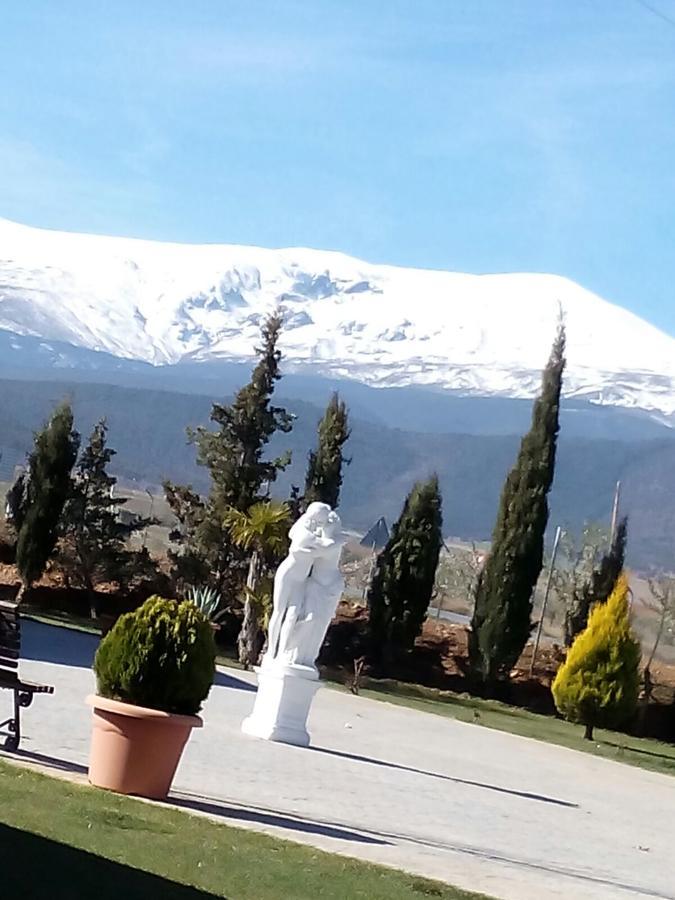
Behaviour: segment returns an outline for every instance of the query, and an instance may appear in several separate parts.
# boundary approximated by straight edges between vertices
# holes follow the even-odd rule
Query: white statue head
[[[329,516],[333,512],[331,508],[328,504],[320,502],[311,502],[306,511],[300,519],[303,519],[312,530],[316,527],[326,524],[329,520]]]
[[[313,535],[335,538],[341,530],[341,520],[335,511],[327,504],[320,502],[313,502],[308,507],[306,511],[290,529],[289,534],[291,540],[301,539],[303,534],[309,533]]]

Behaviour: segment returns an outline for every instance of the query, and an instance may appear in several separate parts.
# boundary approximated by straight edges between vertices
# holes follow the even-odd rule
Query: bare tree
[[[647,580],[652,600],[645,600],[645,606],[657,615],[657,625],[653,644],[643,671],[643,682],[638,701],[638,728],[640,733],[644,733],[648,707],[654,687],[651,672],[651,668],[660,642],[666,634],[672,634],[675,623],[675,579],[671,576],[661,575]]]
[[[472,542],[470,549],[459,548],[444,546],[437,572],[434,594],[434,602],[440,612],[443,597],[448,597],[459,600],[467,606],[469,616],[471,614],[477,581],[485,561],[486,553],[477,548],[476,543]]]
[[[564,530],[561,538],[556,568],[553,575],[552,590],[558,601],[557,606],[564,611],[565,644],[569,645],[567,639],[568,623],[574,618],[576,607],[582,594],[584,586],[589,580],[600,561],[609,542],[609,534],[606,528],[594,523],[587,523],[578,537],[570,530]],[[557,611],[554,606],[550,620],[555,623]]]
[[[675,577],[662,575],[655,578],[649,578],[648,583],[651,599],[644,604],[658,615],[658,622],[654,642],[644,670],[650,670],[659,645],[665,634],[672,633],[675,622]]]

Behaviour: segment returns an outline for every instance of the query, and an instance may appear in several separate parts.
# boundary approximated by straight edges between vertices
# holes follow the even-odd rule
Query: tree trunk
[[[253,596],[257,588],[259,577],[260,561],[257,551],[253,551],[249,565],[246,584],[246,597],[244,607],[244,615],[240,632],[238,638],[238,650],[240,663],[247,669],[257,664],[264,639],[262,635]]]
[[[644,735],[646,730],[647,716],[651,697],[653,690],[653,684],[649,664],[645,668],[643,676],[643,685],[638,698],[637,730],[639,735]]]
[[[95,588],[91,579],[87,576],[85,579],[85,588],[89,600],[90,612],[90,618],[95,621],[99,615],[99,611]]]
[[[15,599],[17,605],[22,603],[26,596],[30,588],[30,585],[23,581],[22,581],[21,585]]]
[[[586,740],[593,741],[593,734],[594,726],[591,724],[585,723],[584,739]]]
[[[239,661],[247,670],[257,663],[257,658],[258,654],[255,649],[258,642],[257,637],[259,633],[259,626],[255,609],[251,598],[247,595],[244,606],[244,615],[238,639],[238,647]]]

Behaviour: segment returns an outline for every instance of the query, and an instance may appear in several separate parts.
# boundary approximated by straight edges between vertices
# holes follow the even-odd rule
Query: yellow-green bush
[[[640,646],[631,629],[628,604],[628,581],[623,573],[618,580],[613,592],[606,603],[596,605],[591,612],[586,629],[577,636],[551,687],[557,709],[567,720],[586,725],[586,738],[592,738],[593,726],[613,728],[625,723],[635,711],[639,689]]]

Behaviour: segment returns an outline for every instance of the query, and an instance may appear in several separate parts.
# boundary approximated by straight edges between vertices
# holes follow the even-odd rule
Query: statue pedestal
[[[318,672],[315,667],[299,665],[263,665],[256,669],[258,677],[258,688],[253,711],[242,723],[242,732],[250,736],[302,746],[308,746],[310,739],[306,726],[308,716],[313,698],[320,685]]]

